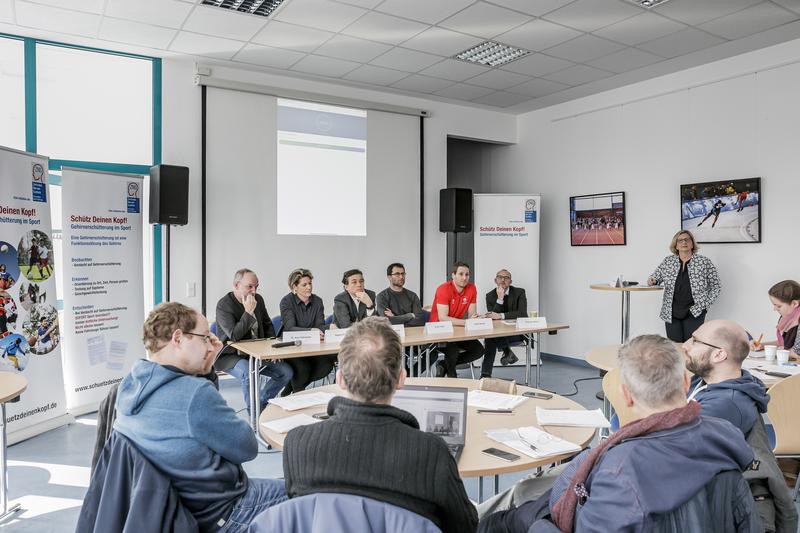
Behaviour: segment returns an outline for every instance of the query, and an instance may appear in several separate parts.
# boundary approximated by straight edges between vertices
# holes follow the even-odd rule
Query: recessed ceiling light
[[[510,62],[520,58],[530,53],[531,51],[491,41],[486,41],[453,56],[456,59],[467,62],[480,64],[493,67],[499,66]]]
[[[284,0],[202,0],[202,5],[205,5],[259,16],[268,17],[282,4]]]
[[[649,9],[653,8],[665,3],[670,0],[628,0],[641,7]]]

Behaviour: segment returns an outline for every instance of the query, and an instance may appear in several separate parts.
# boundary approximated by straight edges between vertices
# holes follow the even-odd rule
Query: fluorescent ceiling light
[[[282,4],[284,0],[202,0],[202,5],[210,6],[259,16],[268,17]]]
[[[463,61],[494,67],[502,65],[523,57],[531,52],[527,50],[510,46],[492,41],[486,41],[455,55],[454,58]]]

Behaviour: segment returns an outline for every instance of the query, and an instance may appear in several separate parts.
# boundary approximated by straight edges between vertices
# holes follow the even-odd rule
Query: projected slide
[[[277,120],[277,234],[305,235],[365,236],[367,228],[367,111],[278,98]]]

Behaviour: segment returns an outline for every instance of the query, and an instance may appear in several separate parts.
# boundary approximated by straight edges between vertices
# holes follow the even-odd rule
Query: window
[[[0,145],[21,150],[25,150],[25,99],[24,44],[23,40],[4,38],[0,38],[0,125]]]

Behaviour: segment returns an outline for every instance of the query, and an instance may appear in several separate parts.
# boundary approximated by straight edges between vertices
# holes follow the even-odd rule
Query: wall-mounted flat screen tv
[[[680,185],[681,205],[681,228],[691,231],[698,243],[754,243],[761,242],[760,218],[761,210],[760,191],[761,177],[724,180]]]

